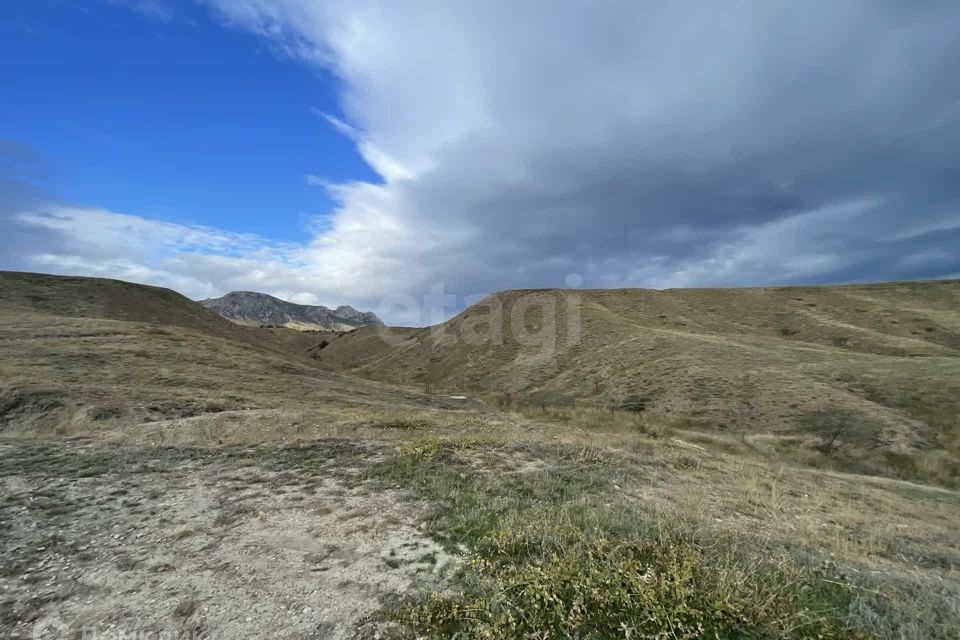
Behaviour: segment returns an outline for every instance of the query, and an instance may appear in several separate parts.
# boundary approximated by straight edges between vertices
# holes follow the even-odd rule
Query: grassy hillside
[[[288,330],[268,330],[237,326],[174,291],[113,280],[0,272],[0,430],[9,433],[67,433],[91,426],[98,427],[189,417],[232,410],[293,407],[335,399],[337,406],[361,405],[402,406],[423,404],[422,395],[367,381],[353,379],[321,368],[311,354],[321,341],[319,336]]]
[[[351,372],[386,381],[418,384],[435,389],[487,394],[505,404],[519,404],[542,412],[584,405],[672,419],[678,427],[772,455],[783,453],[857,463],[874,472],[955,482],[960,471],[960,285],[955,281],[865,285],[745,289],[518,291],[495,294],[440,326],[417,330],[391,330],[386,341],[378,330],[364,329],[335,339],[321,354],[323,361]]]
[[[0,274],[0,522],[0,636],[37,637],[35,624],[57,619],[69,634],[278,637],[371,638],[696,638],[945,640],[955,638],[960,612],[960,555],[953,540],[960,513],[960,492],[952,488],[859,473],[904,475],[951,484],[948,436],[954,427],[956,283],[830,289],[716,292],[510,292],[493,297],[433,332],[418,329],[364,330],[338,337],[236,326],[171,291],[98,279]],[[356,377],[335,369],[353,368],[403,385]],[[498,309],[518,321],[495,323]]]

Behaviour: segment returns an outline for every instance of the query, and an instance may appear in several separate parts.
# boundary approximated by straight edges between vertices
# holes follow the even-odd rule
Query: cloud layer
[[[960,8],[954,3],[847,2],[831,5],[763,0],[689,3],[425,2],[418,4],[292,0],[207,0],[227,26],[256,32],[294,63],[330,68],[341,81],[342,115],[321,114],[351,140],[384,182],[327,185],[341,206],[306,246],[280,245],[227,233],[60,205],[6,215],[24,241],[16,264],[99,272],[172,285],[198,298],[234,288],[260,289],[295,299],[371,307],[392,293],[422,294],[439,281],[459,296],[513,287],[563,286],[568,274],[580,274],[585,286],[703,286],[943,277],[960,275],[960,85],[952,80],[960,60]],[[422,322],[436,318],[395,317],[395,321]]]

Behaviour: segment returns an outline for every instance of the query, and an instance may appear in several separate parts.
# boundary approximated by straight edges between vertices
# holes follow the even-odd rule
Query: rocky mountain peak
[[[302,305],[286,301],[267,294],[248,291],[232,291],[219,298],[201,300],[201,304],[229,320],[243,324],[267,324],[302,329],[348,330],[362,326],[383,324],[378,316],[372,312],[361,312],[348,305],[343,305],[333,309],[320,305]]]

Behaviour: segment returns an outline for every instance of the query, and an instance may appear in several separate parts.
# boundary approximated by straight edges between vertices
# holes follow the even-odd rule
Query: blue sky
[[[421,0],[18,0],[3,3],[0,42],[0,269],[105,276],[174,288],[193,298],[214,297],[232,290],[257,290],[298,302],[372,309],[391,323],[436,323],[486,293],[511,288],[560,287],[574,281],[586,287],[760,286],[960,277],[960,40],[957,2],[799,2],[788,0],[697,1]]]
[[[209,225],[281,240],[306,241],[310,236],[309,223],[314,216],[332,213],[333,205],[325,190],[308,184],[306,175],[318,175],[336,182],[352,179],[377,180],[352,143],[316,112],[338,113],[335,80],[324,70],[294,63],[251,34],[222,25],[207,7],[177,2],[160,15],[105,2],[65,2],[61,0],[32,0],[6,3],[0,27],[0,136],[34,146],[54,167],[58,195],[69,201],[171,220]]]

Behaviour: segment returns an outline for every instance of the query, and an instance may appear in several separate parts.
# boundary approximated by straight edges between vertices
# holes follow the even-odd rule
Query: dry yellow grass
[[[330,361],[309,357],[307,336],[237,327],[169,292],[93,280],[6,275],[0,277],[0,417],[3,483],[11,497],[0,506],[21,518],[23,505],[46,505],[26,530],[37,539],[33,547],[0,542],[0,555],[51,566],[56,532],[76,521],[95,535],[105,523],[147,517],[148,531],[195,535],[164,519],[186,517],[192,526],[213,526],[203,539],[229,541],[234,523],[243,527],[236,556],[249,556],[285,603],[306,575],[332,593],[337,587],[294,563],[271,564],[261,535],[268,530],[280,540],[307,521],[376,539],[343,524],[358,520],[367,528],[390,529],[393,523],[377,520],[386,503],[397,504],[404,526],[461,562],[471,555],[496,559],[496,544],[534,541],[559,554],[544,563],[556,588],[590,589],[631,550],[689,563],[701,584],[761,595],[789,620],[803,618],[791,580],[835,588],[837,611],[828,611],[830,626],[892,639],[952,638],[960,621],[960,556],[954,543],[960,495],[949,487],[956,458],[952,295],[954,284],[905,286],[902,290],[858,288],[823,292],[821,314],[836,294],[876,315],[900,313],[937,321],[934,339],[885,334],[865,320],[857,325],[872,336],[862,351],[782,336],[762,318],[797,292],[743,293],[721,314],[721,293],[667,294],[659,309],[634,309],[628,293],[610,292],[598,297],[597,321],[607,313],[626,318],[605,336],[584,333],[584,344],[551,365],[511,345],[505,351],[429,349],[414,329],[399,332],[408,344],[375,353],[370,342],[361,349],[408,385],[400,386],[350,376]],[[0,602],[0,630],[20,624],[23,611],[48,614],[56,605],[11,562],[12,573],[0,577],[17,597]],[[124,561],[122,568],[102,566],[101,559],[137,556],[133,541],[97,541],[103,554],[81,565],[146,594],[157,573]],[[252,608],[258,600],[220,564],[205,575],[209,605]],[[638,317],[670,306],[685,319],[698,304],[718,309],[695,327],[637,331]],[[454,356],[466,359],[448,381],[431,380],[428,394],[415,366],[454,366]],[[52,480],[66,492],[86,491],[82,501],[59,503],[44,492]],[[543,557],[507,557],[506,569],[534,573]],[[878,353],[880,343],[929,350],[924,358]],[[531,381],[527,390],[480,384],[499,375]],[[105,586],[96,605],[120,607],[124,595]],[[372,547],[352,559],[368,574],[380,549]],[[157,503],[170,478],[180,483],[177,503]],[[810,422],[773,419],[793,403]],[[636,392],[638,375],[651,382],[645,391],[665,389],[663,396]],[[385,495],[376,508],[357,506],[363,495]],[[435,585],[446,592],[478,586],[454,581]],[[396,582],[399,598],[419,594],[410,583]],[[778,623],[754,612],[752,622],[773,630]],[[345,346],[372,339],[360,332],[343,337]],[[832,323],[854,324],[845,311],[828,316]],[[470,387],[479,391],[464,401],[448,397]],[[84,612],[87,605],[65,592],[68,605]],[[312,495],[322,486],[329,502],[317,505]],[[895,442],[869,450],[878,435]],[[104,490],[117,497],[118,505],[102,501]],[[165,578],[187,586],[186,573]],[[157,538],[158,549],[179,546]],[[770,304],[750,307],[751,296]],[[196,505],[215,505],[212,515]]]
[[[494,404],[558,410],[566,407],[635,410],[693,431],[771,437],[766,446],[774,455],[901,477],[956,484],[960,472],[960,281],[942,281],[875,285],[701,290],[521,291],[496,294],[436,328],[388,330],[365,328],[333,340],[321,355],[324,362],[352,374],[408,385],[427,385],[437,393],[464,393],[485,396]],[[790,451],[798,442],[804,451]]]
[[[0,431],[9,434],[66,434],[98,429],[254,409],[294,409],[329,404],[337,411],[354,406],[383,411],[430,406],[430,399],[420,392],[357,379],[321,367],[308,350],[322,338],[290,330],[257,329],[235,325],[172,291],[108,280],[0,273]]]

